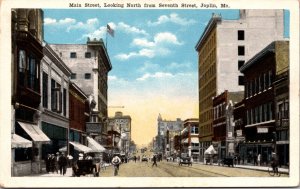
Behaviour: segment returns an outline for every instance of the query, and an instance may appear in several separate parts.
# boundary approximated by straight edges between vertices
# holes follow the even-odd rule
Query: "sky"
[[[156,10],[100,9],[44,9],[44,39],[47,43],[64,44],[86,44],[87,37],[101,39],[105,41],[112,66],[112,70],[108,73],[108,109],[109,117],[114,116],[115,111],[122,111],[124,115],[130,115],[132,119],[132,139],[136,144],[146,145],[157,135],[157,118],[160,113],[162,118],[168,120],[198,118],[198,62],[195,46],[213,13],[220,13],[223,19],[239,19],[239,10],[180,10],[170,9]],[[107,23],[114,31],[114,37],[106,33]],[[285,19],[289,20],[288,11],[285,15]],[[112,108],[115,106],[124,106],[124,108]],[[289,34],[287,30],[285,34],[288,38]]]

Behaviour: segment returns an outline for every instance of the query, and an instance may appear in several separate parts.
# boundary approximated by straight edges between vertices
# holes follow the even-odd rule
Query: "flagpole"
[[[106,42],[105,47],[106,45],[106,49],[108,52],[107,43],[107,34],[108,32],[106,30]]]

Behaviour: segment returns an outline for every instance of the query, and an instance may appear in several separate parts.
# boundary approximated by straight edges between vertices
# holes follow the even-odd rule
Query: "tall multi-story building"
[[[123,115],[123,113],[121,112],[115,112],[115,116],[109,118],[108,135],[109,135],[111,147],[117,147],[121,154],[124,155],[128,156],[131,151],[130,149],[131,139],[131,117],[128,115]],[[120,138],[116,145],[114,140],[116,136]]]
[[[11,170],[12,176],[28,175],[34,173],[40,173],[41,171],[43,162],[41,158],[41,145],[51,141],[42,131],[40,127],[40,118],[41,112],[39,108],[41,102],[40,71],[41,60],[43,57],[43,48],[42,44],[43,38],[43,11],[40,9],[11,9],[12,45],[12,55],[11,64],[12,78],[11,95],[11,113],[12,117],[11,121],[12,144],[11,153]]]
[[[262,159],[262,163],[268,163],[270,160],[271,153],[277,151],[277,143],[280,150],[279,162],[287,164],[289,155],[288,151],[289,137],[289,122],[286,121],[288,110],[288,90],[281,88],[278,81],[280,75],[284,73],[289,64],[289,41],[274,41],[258,53],[245,64],[240,70],[245,76],[245,94],[244,98],[246,115],[246,122],[245,129],[246,141],[243,145],[241,152],[243,156],[248,157],[248,161],[252,162],[255,155],[261,154]],[[278,115],[276,115],[276,109],[278,109]],[[285,88],[289,86],[285,83]],[[275,82],[275,78],[277,78],[277,82]],[[276,85],[277,91],[274,89]],[[281,124],[279,122],[283,120]]]
[[[175,133],[178,132],[178,133],[182,130],[183,126],[183,121],[179,118],[178,117],[175,121],[171,120],[163,120],[160,114],[159,115],[157,120],[158,122],[157,128],[158,132],[156,139],[155,151],[162,154],[162,155],[167,157],[171,155],[173,153],[171,150],[172,147],[171,146],[170,141],[175,137]]]
[[[243,64],[257,53],[259,49],[261,49],[274,40],[280,40],[284,38],[284,29],[283,10],[240,10],[240,15],[239,19],[233,20],[226,20],[221,17],[221,15],[213,14],[213,15],[196,45],[196,51],[198,52],[199,94],[199,135],[201,154],[203,155],[204,150],[211,144],[213,133],[212,121],[213,121],[212,97],[216,96],[227,90],[233,92],[243,90],[243,77],[239,71],[239,69]]]
[[[71,77],[71,81],[75,83],[88,97],[90,102],[90,122],[86,126],[86,130],[88,134],[93,136],[100,144],[106,145],[107,137],[107,122],[108,118],[107,109],[107,90],[108,88],[107,83],[108,73],[112,68],[112,67],[106,48],[102,39],[98,40],[90,40],[89,37],[86,44],[52,44],[50,45],[59,56],[66,64],[72,71]]]

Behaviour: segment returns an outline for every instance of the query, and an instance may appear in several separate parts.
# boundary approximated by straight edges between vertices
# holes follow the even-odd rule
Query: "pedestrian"
[[[60,172],[61,175],[65,175],[66,173],[67,159],[65,155],[63,154],[62,153],[59,157],[58,163]]]
[[[49,154],[48,154],[45,160],[46,168],[46,172],[49,173],[50,171],[51,155]]]
[[[155,165],[157,168],[157,159],[156,155],[153,155],[153,159],[152,157],[153,162],[152,167]]]
[[[190,163],[191,167],[193,163],[193,157],[190,157],[190,161],[191,165]]]
[[[238,158],[237,156],[238,161],[238,165],[240,165],[240,162],[241,158],[239,154],[238,153]]]
[[[57,158],[54,154],[52,154],[51,161],[52,172],[54,173],[54,172],[58,173]]]
[[[134,158],[135,163],[136,163],[137,157],[135,155]]]
[[[253,158],[254,162],[254,166],[258,164],[257,161],[257,155],[255,153]]]
[[[257,158],[257,162],[260,167],[261,165],[261,154],[258,154]]]
[[[113,164],[114,168],[114,176],[117,176],[118,174],[119,168],[120,162],[121,164],[121,160],[116,153],[115,155],[114,153],[114,157],[112,159],[111,163]]]

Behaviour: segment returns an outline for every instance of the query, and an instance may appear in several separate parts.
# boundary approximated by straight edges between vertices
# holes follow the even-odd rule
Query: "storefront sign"
[[[257,128],[257,133],[268,133],[268,128],[264,127],[260,127],[262,128]]]
[[[90,122],[86,123],[86,132],[89,133],[101,133],[102,128],[102,124],[97,122]]]
[[[233,134],[232,136],[232,132],[228,132],[228,138],[232,138]]]

